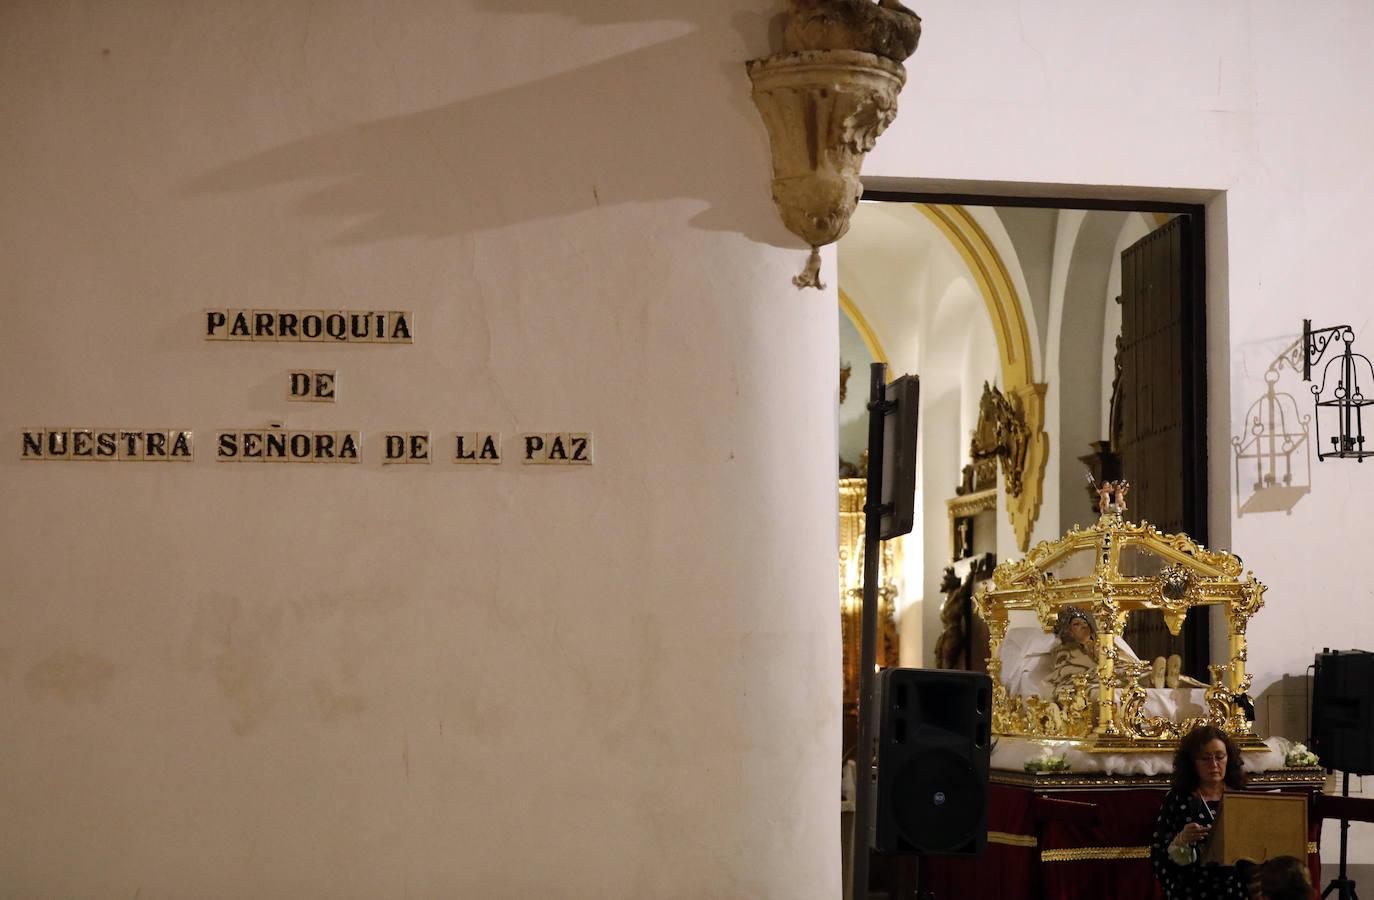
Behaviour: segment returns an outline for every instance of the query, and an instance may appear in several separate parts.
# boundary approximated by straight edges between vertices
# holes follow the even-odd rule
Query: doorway
[[[893,579],[900,665],[982,667],[978,644],[985,639],[968,608],[968,596],[995,563],[1019,557],[1035,543],[1097,520],[1087,474],[1100,481],[1123,477],[1132,483],[1128,517],[1208,543],[1206,389],[1205,210],[1199,204],[884,191],[869,190],[838,250],[842,361],[863,385],[867,362],[886,361],[893,375],[914,372],[923,378],[916,530],[906,538]],[[1160,615],[1132,615],[1125,638],[1143,659],[1179,653],[1185,673],[1206,680],[1211,628],[1202,610],[1195,610],[1178,637],[1169,634]],[[851,474],[861,468],[862,402],[840,406],[841,469]],[[999,415],[1020,422],[1027,433],[1018,447],[999,446],[988,423]]]

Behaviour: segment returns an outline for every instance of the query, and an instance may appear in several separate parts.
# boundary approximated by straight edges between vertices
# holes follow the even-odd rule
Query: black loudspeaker
[[[920,384],[918,376],[907,374],[886,385],[884,397],[896,407],[885,416],[882,485],[882,504],[887,510],[880,519],[879,536],[883,541],[910,533],[914,528],[915,511],[914,506],[916,482]]]
[[[1360,650],[1344,651],[1325,650],[1316,656],[1312,712],[1312,748],[1323,766],[1354,774],[1374,774],[1374,653]]]
[[[992,683],[985,673],[898,668],[881,671],[878,681],[878,734],[874,821],[870,846],[879,852],[969,856],[980,854],[986,846]]]

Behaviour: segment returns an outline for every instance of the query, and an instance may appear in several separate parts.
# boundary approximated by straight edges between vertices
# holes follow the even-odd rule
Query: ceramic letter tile
[[[70,429],[59,428],[57,429],[46,429],[45,434],[45,445],[44,452],[45,458],[64,461],[69,460],[71,448],[70,439]]]
[[[236,309],[229,309],[227,313],[227,339],[233,341],[250,341],[252,337],[252,310]]]
[[[217,431],[215,439],[215,458],[217,462],[239,462],[239,436],[237,432],[231,431]]]
[[[142,430],[122,429],[117,434],[117,458],[122,461],[142,461],[144,457],[146,435]]]
[[[341,310],[325,310],[325,339],[332,343],[346,343],[349,337],[347,315]]]
[[[371,343],[387,343],[387,336],[389,332],[389,316],[383,311],[368,311],[368,336],[364,342]]]
[[[497,432],[478,432],[476,436],[476,450],[478,463],[490,465],[498,465],[502,462],[501,451],[501,434]]]
[[[229,320],[226,310],[218,309],[205,309],[203,313],[203,336],[206,340],[221,341],[228,340]]]
[[[594,462],[592,436],[591,432],[573,432],[566,435],[569,447],[569,463],[576,465],[590,465]]]
[[[339,457],[338,461],[342,463],[355,464],[360,461],[362,448],[361,432],[352,431],[341,431],[335,433],[336,443],[338,450]]]
[[[240,458],[243,462],[254,463],[261,463],[265,457],[265,433],[261,430],[244,430],[240,436]]]
[[[350,310],[344,312],[348,325],[348,341],[355,343],[366,343],[371,341],[371,323],[369,314],[365,311]]]
[[[174,430],[169,433],[169,460],[176,462],[194,462],[194,432],[189,430]]]
[[[145,461],[165,462],[169,460],[171,445],[168,431],[163,429],[150,429],[144,432],[145,444],[145,452],[144,457]]]
[[[313,458],[316,463],[332,464],[338,461],[337,456],[338,450],[334,433],[329,431],[315,431],[313,435],[314,451]]]
[[[289,462],[289,446],[290,436],[289,432],[283,429],[274,427],[265,431],[263,437],[263,462],[280,463]]]
[[[252,327],[253,339],[257,341],[276,341],[276,311],[258,309],[252,311],[251,323]]]
[[[552,465],[565,465],[568,461],[569,453],[564,434],[560,432],[543,433],[546,461]]]
[[[297,342],[301,341],[300,330],[300,316],[298,312],[293,310],[277,310],[277,340],[281,342]]]
[[[87,429],[73,429],[70,433],[70,442],[69,446],[70,458],[74,461],[82,462],[94,460],[95,442],[92,432]]]
[[[415,320],[413,311],[390,311],[388,315],[388,324],[387,339],[393,343],[413,343],[414,338]]]
[[[414,464],[430,464],[432,460],[432,450],[430,444],[429,432],[408,432],[407,437],[407,444],[406,448],[407,462]]]
[[[522,444],[521,449],[521,459],[523,464],[543,464],[547,462],[547,449],[544,435],[536,433],[523,433],[521,437]]]
[[[321,342],[328,339],[324,331],[324,322],[325,310],[306,310],[300,312],[300,339],[305,342]]]
[[[314,444],[312,431],[301,431],[293,430],[288,432],[287,460],[292,463],[301,464],[313,463]]]
[[[288,373],[287,386],[287,400],[295,402],[306,402],[311,399],[312,385],[312,374],[310,370],[292,370]]]
[[[316,402],[332,403],[336,401],[337,391],[337,378],[334,370],[313,370],[312,375],[312,384],[311,399]]]
[[[95,454],[98,461],[118,461],[118,429],[107,428],[93,429],[96,446]]]
[[[45,433],[43,429],[33,428],[25,428],[20,431],[20,459],[39,460],[44,458],[44,449]]]
[[[476,444],[477,432],[462,432],[452,434],[452,442],[450,446],[450,457],[453,462],[459,464],[475,464],[477,460]]]
[[[383,464],[403,464],[407,462],[407,432],[387,432],[382,435]]]

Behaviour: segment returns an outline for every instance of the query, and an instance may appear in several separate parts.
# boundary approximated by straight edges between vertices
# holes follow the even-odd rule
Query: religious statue
[[[1085,676],[1087,685],[1096,685],[1098,681],[1098,650],[1096,626],[1090,613],[1078,607],[1065,607],[1060,611],[1054,632],[1058,640],[1052,651],[1053,668],[1049,679],[1053,689],[1055,701],[1063,708],[1072,700],[1075,676]]]
[[[972,607],[974,591],[978,584],[990,577],[996,565],[995,554],[986,553],[972,561],[966,577],[960,580],[952,566],[945,568],[940,588],[946,597],[940,609],[942,632],[936,641],[935,652],[937,668],[980,670],[984,667],[986,630],[982,623],[974,620]]]
[[[936,667],[943,669],[961,668],[967,637],[964,630],[965,606],[971,599],[971,593],[957,576],[952,566],[945,568],[939,590],[947,596],[940,609],[942,631],[935,645]]]
[[[1166,687],[1166,681],[1168,665],[1165,656],[1157,656],[1153,662],[1150,675],[1150,686],[1157,689],[1161,689]]]
[[[956,561],[968,558],[973,555],[973,518],[968,516],[962,516],[955,519],[954,557]]]
[[[1130,487],[1129,482],[1123,480],[1103,482],[1098,489],[1099,502],[1098,507],[1100,515],[1121,515],[1127,510],[1126,497]]]

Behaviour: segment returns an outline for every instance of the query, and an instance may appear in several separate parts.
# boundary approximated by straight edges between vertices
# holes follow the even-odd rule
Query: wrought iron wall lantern
[[[1332,342],[1339,338],[1344,344],[1343,352],[1329,360],[1322,369],[1320,384],[1315,383],[1310,387],[1314,398],[1314,413],[1319,461],[1329,458],[1355,459],[1361,463],[1365,457],[1374,455],[1374,450],[1366,450],[1362,426],[1362,410],[1374,402],[1363,394],[1359,381],[1359,368],[1365,368],[1367,375],[1366,385],[1374,383],[1374,365],[1367,356],[1353,352],[1354,331],[1348,324],[1313,330],[1310,321],[1305,319],[1303,325],[1303,373],[1305,381],[1313,381],[1312,369],[1321,359]],[[1331,450],[1323,452],[1323,419],[1330,423],[1334,417],[1334,433],[1329,435]],[[1332,372],[1332,366],[1340,366],[1336,372]],[[1328,394],[1328,381],[1333,383]]]

